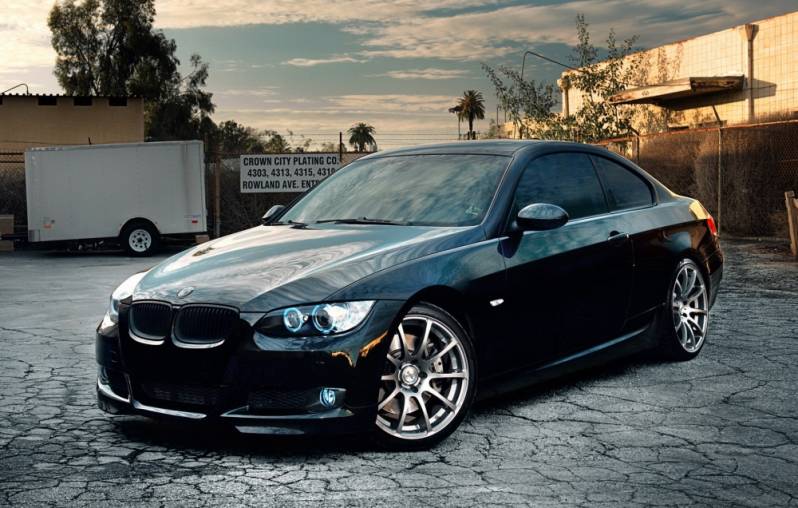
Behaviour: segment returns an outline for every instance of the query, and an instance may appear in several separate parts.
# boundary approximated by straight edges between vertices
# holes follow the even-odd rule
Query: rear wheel
[[[134,222],[126,226],[123,230],[120,236],[120,242],[129,255],[134,256],[148,256],[154,254],[158,249],[160,243],[160,239],[158,231],[152,224],[145,222]]]
[[[476,370],[473,347],[465,330],[453,317],[438,307],[427,304],[420,304],[413,307],[403,319],[392,339],[380,383],[376,424],[378,441],[392,448],[407,449],[426,448],[438,443],[454,431],[464,418],[473,401],[476,384]]]
[[[697,356],[705,343],[708,328],[709,308],[709,300],[708,289],[704,276],[699,266],[690,259],[684,259],[676,266],[669,290],[668,305],[663,314],[664,327],[661,346],[664,354],[671,359],[680,360],[689,360]]]

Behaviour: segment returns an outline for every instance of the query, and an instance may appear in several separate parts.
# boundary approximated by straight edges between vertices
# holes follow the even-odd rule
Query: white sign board
[[[341,166],[338,153],[286,153],[278,154],[240,155],[240,188],[242,193],[267,193],[290,192],[303,192],[315,186],[320,180],[336,172]]]

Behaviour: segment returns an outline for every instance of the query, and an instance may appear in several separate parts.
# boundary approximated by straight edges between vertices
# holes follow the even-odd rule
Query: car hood
[[[177,303],[210,303],[234,306],[245,312],[262,312],[288,305],[322,301],[337,291],[373,273],[406,261],[466,244],[479,239],[481,228],[448,228],[408,226],[323,224],[305,227],[293,226],[260,226],[193,247],[166,260],[149,271],[140,282],[133,296],[133,300],[152,299]]]

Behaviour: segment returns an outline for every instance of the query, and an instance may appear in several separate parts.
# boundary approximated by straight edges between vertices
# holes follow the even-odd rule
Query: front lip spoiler
[[[123,397],[115,393],[109,385],[105,384],[98,378],[97,383],[97,389],[103,395],[117,402],[125,404],[139,411],[161,415],[185,418],[196,420],[204,419],[208,416],[203,413],[175,410],[147,405],[128,397],[128,398]]]
[[[132,398],[126,398],[114,393],[110,386],[104,384],[98,380],[97,389],[100,408],[113,414],[136,414],[153,417],[175,418],[183,421],[229,423],[238,431],[245,434],[284,435],[333,434],[348,434],[366,431],[373,426],[373,418],[368,412],[364,413],[346,407],[336,408],[321,412],[283,415],[265,415],[249,413],[246,405],[215,416],[202,413],[170,409],[143,404]]]
[[[206,418],[207,414],[201,413],[169,409],[146,405],[134,400],[132,402],[132,407],[137,410],[169,416],[192,419],[193,420],[200,420]]]

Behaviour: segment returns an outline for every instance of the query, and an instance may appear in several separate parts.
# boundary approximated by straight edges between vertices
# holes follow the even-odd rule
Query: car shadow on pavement
[[[379,450],[369,436],[355,435],[315,436],[277,436],[239,433],[231,425],[187,423],[150,419],[143,417],[122,417],[114,421],[115,428],[130,441],[158,447],[203,453],[211,451],[228,455],[255,455],[277,457],[308,456],[308,455],[321,456],[330,454],[353,453]]]
[[[109,248],[97,249],[75,250],[50,250],[36,249],[23,251],[50,258],[90,258],[92,257],[105,258],[147,259],[146,257],[138,258],[134,258],[124,250],[120,248]],[[160,261],[161,257],[172,255],[194,246],[189,244],[171,244],[163,246],[152,258]]]
[[[645,351],[625,357],[616,359],[604,364],[587,368],[546,381],[488,398],[477,403],[473,409],[471,418],[477,417],[481,414],[499,411],[511,405],[527,403],[534,403],[537,398],[548,396],[554,392],[567,391],[584,382],[598,382],[623,377],[633,370],[643,367],[657,365],[665,361],[658,356],[656,351]]]
[[[250,455],[274,457],[318,456],[385,451],[368,435],[354,434],[350,435],[278,436],[239,433],[230,425],[190,423],[133,416],[129,417],[117,417],[113,422],[118,432],[128,440],[142,444],[176,450],[203,453],[211,451],[227,455]],[[651,353],[642,353],[606,364],[481,401],[475,404],[467,420],[478,420],[517,404],[534,404],[536,399],[546,396],[552,392],[571,389],[581,382],[594,382],[623,376],[631,370],[660,362]],[[449,439],[457,439],[457,430]]]

